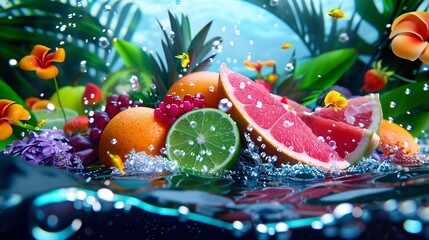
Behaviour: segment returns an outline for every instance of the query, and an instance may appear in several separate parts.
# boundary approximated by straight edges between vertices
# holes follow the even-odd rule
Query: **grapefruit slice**
[[[325,118],[320,117],[312,113],[305,113],[301,118],[312,130],[314,134],[334,148],[341,158],[343,158],[351,164],[365,156],[370,155],[376,148],[380,139],[378,135],[373,132],[366,129],[357,127],[344,123]]]
[[[346,123],[350,125],[366,129],[373,132],[378,133],[381,125],[382,117],[382,111],[380,102],[378,94],[368,94],[370,95],[361,96],[353,98],[348,99],[348,104],[345,108],[336,111],[332,108],[322,108],[320,107],[315,109],[315,114],[321,117],[331,119],[337,121]]]
[[[229,69],[223,64],[220,72],[218,88],[220,99],[226,98],[234,104],[228,112],[237,124],[242,133],[248,131],[252,139],[257,139],[261,137],[265,140],[255,143],[260,144],[260,149],[269,155],[278,157],[275,165],[280,166],[289,162],[292,164],[299,162],[327,170],[334,168],[345,169],[351,164],[339,156],[338,153],[325,142],[319,140],[309,127],[305,124],[295,112],[287,108],[266,91],[256,85],[258,84],[244,76]]]

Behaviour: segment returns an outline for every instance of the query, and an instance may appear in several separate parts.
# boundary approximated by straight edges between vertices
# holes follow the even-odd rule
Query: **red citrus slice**
[[[349,99],[348,100],[348,105],[344,108],[340,110],[335,111],[334,108],[316,108],[315,112],[318,116],[349,124],[357,127],[364,128],[370,131],[377,133],[381,125],[382,115],[382,111],[380,103],[378,94],[368,94],[370,95],[361,96]]]
[[[285,107],[271,95],[266,91],[259,87],[258,84],[246,77],[230,70],[224,64],[221,68],[218,89],[220,98],[228,98],[232,103],[232,107],[228,112],[237,124],[241,132],[249,132],[252,139],[258,139],[262,136],[263,142],[255,141],[255,143],[260,145],[261,150],[272,156],[277,156],[276,167],[289,162],[292,164],[300,162],[328,170],[334,167],[341,169],[347,168],[350,164],[338,155],[338,153],[325,142],[321,141],[301,119],[295,112]]]
[[[370,155],[376,148],[379,142],[379,136],[373,132],[366,129],[357,127],[344,123],[325,118],[323,118],[311,113],[305,113],[301,118],[312,130],[314,134],[327,143],[336,150],[340,157],[345,159],[351,164],[365,156]]]

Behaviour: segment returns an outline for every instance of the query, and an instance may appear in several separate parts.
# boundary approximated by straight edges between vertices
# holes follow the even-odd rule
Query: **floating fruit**
[[[167,95],[176,95],[183,99],[186,94],[194,95],[198,93],[203,94],[206,100],[207,107],[214,108],[218,107],[219,100],[217,92],[218,92],[218,83],[219,73],[207,71],[199,71],[188,74],[181,78],[176,81],[170,88],[167,92]]]
[[[111,157],[110,159],[109,154],[118,155],[123,161],[127,160],[125,156],[133,150],[137,152],[144,151],[150,155],[161,155],[161,149],[165,146],[165,141],[169,127],[168,125],[158,121],[154,117],[154,109],[145,107],[135,107],[122,111],[112,118],[102,132],[99,144],[99,161],[106,166],[112,166]]]
[[[345,159],[351,164],[363,157],[367,157],[372,154],[378,145],[380,139],[378,135],[371,131],[344,123],[325,118],[323,118],[311,113],[307,113],[302,115],[301,119],[311,128],[314,134],[327,143],[338,153],[340,157]]]
[[[85,86],[65,86],[61,88],[60,88],[57,94],[57,92],[56,92],[51,96],[50,100],[55,106],[55,107],[59,109],[60,107],[58,100],[58,93],[59,95],[62,103],[62,107],[76,111],[79,115],[85,115],[85,107],[82,102],[81,100],[83,96],[83,94],[85,90]]]
[[[64,126],[63,129],[64,132],[66,136],[77,135],[75,134],[84,133],[88,130],[89,126],[89,123],[88,116],[78,116],[67,121]]]
[[[395,151],[399,151],[405,155],[412,156],[416,153],[420,151],[420,147],[416,142],[414,138],[408,131],[397,124],[386,120],[382,120],[381,127],[379,132],[380,140],[380,149],[382,149],[384,154],[389,155],[394,154]]]
[[[368,94],[370,95],[361,96],[353,98],[348,99],[348,103],[346,107],[336,111],[332,108],[324,108],[320,107],[315,109],[315,114],[321,117],[331,119],[337,121],[346,123],[357,127],[364,128],[370,131],[377,133],[380,127],[382,118],[382,111],[380,103],[378,94]]]
[[[98,104],[104,100],[104,95],[101,89],[96,85],[92,83],[87,83],[86,87],[85,85],[85,90],[82,97],[82,103],[86,106],[93,106]]]
[[[169,159],[176,162],[187,171],[196,173],[201,172],[218,172],[222,170],[227,169],[233,165],[239,154],[240,148],[240,134],[235,122],[225,113],[217,109],[209,108],[204,108],[191,111],[181,116],[171,127],[168,133],[166,143],[166,151]]]
[[[313,134],[310,128],[292,111],[287,108],[266,91],[256,85],[257,83],[242,75],[229,70],[226,65],[222,65],[220,73],[219,88],[219,94],[220,98],[228,98],[232,103],[232,107],[228,112],[235,121],[242,132],[249,132],[252,140],[262,138],[260,149],[268,155],[277,156],[276,167],[289,162],[293,164],[300,162],[328,170],[332,168],[344,169],[350,165],[347,161],[340,157],[336,151],[327,143],[319,140],[317,136]]]

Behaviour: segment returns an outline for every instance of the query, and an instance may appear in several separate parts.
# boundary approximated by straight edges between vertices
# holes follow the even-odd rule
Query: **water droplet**
[[[196,161],[201,162],[203,161],[203,157],[202,156],[198,154],[196,157]]]
[[[216,129],[217,128],[213,125],[210,126],[210,131],[213,131],[213,133]]]
[[[294,122],[288,121],[290,120],[286,120],[283,122],[283,126],[286,127],[290,127],[294,125]]]
[[[105,49],[109,47],[110,45],[110,44],[109,40],[105,37],[100,37],[99,40],[99,45],[100,47]]]
[[[228,112],[232,107],[232,102],[231,102],[226,98],[224,98],[220,100],[218,105],[218,109],[219,109],[224,112]]]
[[[263,105],[261,101],[257,101],[256,106],[258,108],[262,108],[262,104]]]
[[[80,70],[82,73],[86,73],[87,71],[87,62],[86,60],[82,60],[80,63]]]
[[[258,142],[261,142],[263,140],[262,136],[258,136],[257,139]]]
[[[232,154],[236,151],[235,147],[233,146],[231,146],[228,151]]]
[[[270,6],[274,7],[279,5],[280,1],[281,0],[270,0],[269,5],[270,3]]]
[[[210,92],[214,92],[215,91],[215,87],[212,85],[210,85],[208,89],[209,89]]]
[[[328,143],[329,145],[332,149],[336,149],[337,147],[336,142],[334,140],[330,140]]]
[[[132,75],[129,80],[129,81],[131,88],[132,91],[138,91],[140,87],[139,81],[137,76],[133,75]]]
[[[50,103],[49,102],[46,106],[46,111],[49,113],[53,113],[55,110],[56,109],[54,104]]]
[[[285,71],[290,72],[294,70],[294,67],[293,63],[287,63],[285,67]]]
[[[64,32],[67,28],[67,26],[65,25],[63,25],[58,29],[62,32]]]
[[[192,146],[193,144],[194,146],[194,141],[190,139],[188,142],[188,144]]]
[[[176,156],[185,156],[185,152],[184,151],[179,149],[175,149],[174,151],[173,149],[173,154]]]
[[[250,125],[247,126],[247,131],[250,132],[254,131],[253,130],[253,127]]]
[[[106,4],[104,8],[106,11],[110,11],[112,8],[112,6],[107,4],[107,6]]]
[[[240,82],[239,87],[240,89],[244,89],[245,87],[245,83],[244,82]]]
[[[407,88],[406,87],[405,94],[408,95],[411,93],[411,89]]]
[[[391,101],[390,104],[390,108],[395,108],[396,106],[396,102]]]
[[[155,149],[154,145],[150,144],[148,147],[149,152],[151,152]]]
[[[429,87],[429,86],[426,82],[423,87],[424,92],[425,91],[428,91]]]
[[[113,138],[111,141],[112,146],[113,145],[117,144],[117,139]]]
[[[18,63],[19,62],[15,59],[10,59],[9,61],[9,65],[12,67],[17,65]]]
[[[193,121],[192,121],[189,123],[192,128],[195,128],[197,126],[197,122]]]
[[[339,34],[338,38],[339,42],[344,43],[349,41],[350,39],[350,38],[347,33],[342,33],[340,34]]]
[[[169,39],[173,42],[175,36],[175,32],[173,31],[169,31],[168,34]]]

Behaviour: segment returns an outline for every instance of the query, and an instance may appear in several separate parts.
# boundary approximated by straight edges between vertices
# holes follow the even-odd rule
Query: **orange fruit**
[[[385,154],[393,154],[396,149],[405,154],[409,156],[413,156],[416,152],[420,151],[420,147],[416,142],[414,138],[408,131],[397,124],[391,122],[387,120],[383,120],[378,134],[380,137],[380,147]]]
[[[176,81],[170,88],[167,92],[167,94],[180,96],[181,100],[187,94],[195,95],[197,93],[202,93],[204,97],[206,102],[206,106],[212,108],[218,108],[219,99],[218,94],[218,83],[219,73],[207,71],[199,71],[188,74],[181,78]]]
[[[110,154],[121,156],[122,161],[125,161],[125,155],[129,154],[133,149],[137,152],[145,151],[148,155],[161,155],[161,150],[165,145],[165,141],[169,126],[161,122],[156,121],[154,117],[154,109],[145,107],[138,107],[134,108],[130,108],[119,113],[113,118],[111,120],[104,129],[99,142],[99,162],[106,166],[112,166],[113,164],[109,155]]]

